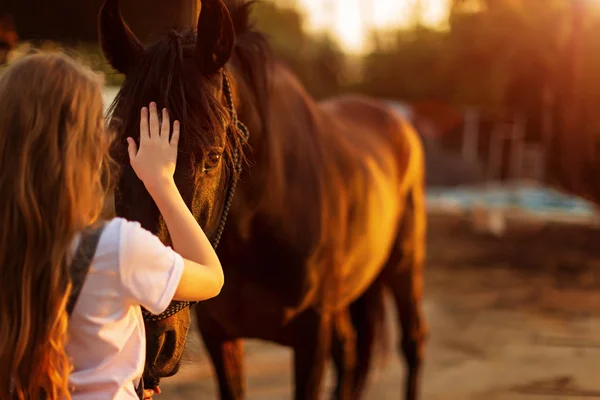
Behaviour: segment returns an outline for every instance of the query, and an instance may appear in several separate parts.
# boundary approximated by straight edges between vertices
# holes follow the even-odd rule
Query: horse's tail
[[[384,292],[384,286],[380,277],[350,306],[351,317],[353,324],[356,328],[356,344],[357,351],[356,355],[355,386],[356,395],[360,395],[363,391],[371,368],[374,352],[384,360],[390,353],[390,348],[389,337],[386,327],[386,320]]]

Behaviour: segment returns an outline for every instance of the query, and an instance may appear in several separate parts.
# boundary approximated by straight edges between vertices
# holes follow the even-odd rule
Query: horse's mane
[[[253,99],[252,103],[262,124],[262,129],[267,130],[268,110],[269,76],[273,62],[273,55],[265,35],[256,28],[250,17],[252,8],[257,2],[253,0],[225,0],[224,2],[230,13],[236,35],[236,44],[232,62],[241,74],[245,84],[250,90]]]
[[[327,211],[332,208],[323,204],[327,199],[325,183],[331,171],[324,161],[328,158],[323,153],[320,120],[315,102],[291,69],[272,54],[266,36],[255,28],[250,20],[251,7],[256,1],[240,0],[224,0],[233,20],[237,41],[233,63],[240,72],[243,82],[237,82],[250,87],[253,98],[243,102],[242,106],[252,106],[258,114],[261,131],[251,130],[251,134],[262,138],[259,144],[265,151],[261,152],[263,179],[258,178],[262,187],[253,189],[253,201],[247,200],[244,205],[245,209],[237,219],[244,232],[254,213],[263,211],[281,222],[281,233],[289,236],[291,242],[300,247],[311,247],[325,235],[321,230],[326,225],[321,222],[316,226],[306,227],[312,223],[296,211],[309,204],[322,213],[318,221],[328,218]],[[279,111],[272,116],[274,103],[285,105],[285,110],[293,110],[293,114]],[[270,118],[277,121],[275,131],[270,131]],[[253,176],[262,174],[254,168]]]

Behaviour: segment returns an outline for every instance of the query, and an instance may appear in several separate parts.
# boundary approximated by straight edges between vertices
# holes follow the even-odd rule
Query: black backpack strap
[[[100,238],[105,227],[105,222],[89,228],[82,232],[80,242],[70,266],[70,276],[72,284],[71,293],[67,305],[67,311],[70,317],[73,311],[88,273],[89,269],[97,248]]]
[[[143,400],[144,391],[143,378],[143,376],[140,380],[139,384],[135,389],[137,395],[140,400]]]

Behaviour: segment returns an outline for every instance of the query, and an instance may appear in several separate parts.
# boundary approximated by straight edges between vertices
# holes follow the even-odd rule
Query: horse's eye
[[[207,173],[208,172],[214,169],[218,166],[221,159],[221,154],[219,153],[213,152],[208,155],[208,156],[205,161],[205,165],[204,169]]]

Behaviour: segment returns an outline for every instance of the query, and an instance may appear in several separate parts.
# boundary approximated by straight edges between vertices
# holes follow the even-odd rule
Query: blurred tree
[[[287,6],[282,6],[272,2],[259,2],[254,8],[254,15],[259,29],[267,34],[274,52],[283,61],[295,72],[311,94],[318,98],[326,97],[339,92],[344,82],[345,57],[338,45],[328,34],[312,35],[306,32],[304,25],[305,17],[297,8],[292,7],[293,3]]]
[[[269,38],[272,47],[278,55],[291,64],[296,63],[307,50],[309,38],[304,29],[304,18],[302,14],[294,8],[278,6],[275,2],[270,2],[264,1],[254,4],[253,12],[257,25],[258,29],[266,33]]]
[[[399,98],[405,101],[412,101],[430,99],[445,99],[449,96],[446,90],[448,86],[445,79],[447,65],[441,62],[441,54],[444,50],[444,37],[437,32],[423,28],[396,32],[390,31],[373,32],[374,50],[364,59],[363,80],[357,89],[374,96],[388,98]]]
[[[600,203],[600,186],[597,177],[600,172],[600,119],[596,116],[600,101],[600,42],[597,38],[600,31],[600,6],[586,0],[451,0],[448,29],[428,30],[418,26],[392,35],[380,32],[377,36],[376,49],[365,61],[365,74],[361,89],[373,95],[411,100],[438,100],[457,105],[475,105],[502,114],[520,115],[526,118],[527,140],[546,143],[549,149],[547,171],[552,183]],[[549,115],[552,129],[548,130],[544,121]]]
[[[310,79],[307,86],[313,95],[319,99],[327,97],[340,92],[345,83],[346,77],[346,57],[335,41],[330,35],[323,35],[312,38],[313,43],[311,47],[312,51],[310,57],[312,65]]]

